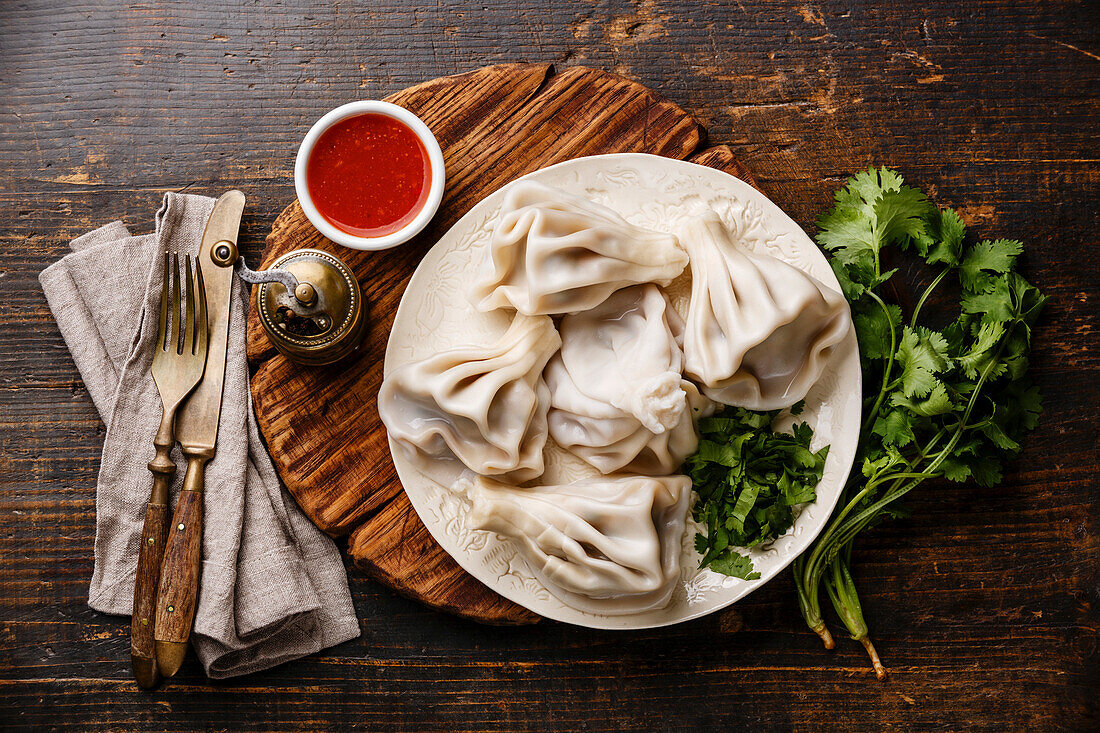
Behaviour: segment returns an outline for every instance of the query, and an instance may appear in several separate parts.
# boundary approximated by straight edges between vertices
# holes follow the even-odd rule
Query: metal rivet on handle
[[[155,538],[151,537],[150,536],[147,540],[147,544],[151,546],[155,544]]]
[[[167,605],[167,611],[170,613],[174,612],[175,609],[173,605],[169,605],[168,607]]]
[[[227,240],[220,240],[214,244],[211,250],[211,259],[215,265],[222,267],[232,266],[238,258],[238,250],[236,244]]]
[[[185,527],[185,525],[184,523],[180,523],[176,526],[179,531],[183,531]]]

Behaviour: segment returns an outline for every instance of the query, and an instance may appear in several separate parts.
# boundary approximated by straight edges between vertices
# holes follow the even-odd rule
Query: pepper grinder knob
[[[294,290],[294,295],[296,299],[305,305],[311,305],[317,300],[317,295],[314,286],[307,282],[300,282]]]

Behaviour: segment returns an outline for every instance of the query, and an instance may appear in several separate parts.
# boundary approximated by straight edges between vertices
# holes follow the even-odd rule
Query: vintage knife
[[[237,258],[237,240],[245,199],[240,191],[233,190],[222,195],[217,201],[206,225],[197,259],[204,276],[209,328],[208,354],[202,380],[177,417],[176,437],[188,462],[184,481],[169,528],[161,571],[154,630],[156,662],[161,674],[166,677],[174,675],[184,659],[196,609],[202,550],[203,497],[205,464],[215,455],[224,379],[230,311],[230,298],[234,282],[233,265]]]

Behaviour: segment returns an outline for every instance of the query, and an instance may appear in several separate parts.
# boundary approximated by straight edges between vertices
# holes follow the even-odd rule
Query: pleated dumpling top
[[[622,289],[593,309],[561,318],[562,349],[549,362],[545,374],[551,392],[550,435],[555,441],[605,474],[621,470],[659,475],[675,472],[699,444],[694,422],[708,403],[691,383],[683,379],[683,356],[679,342],[684,324],[661,291],[651,284]]]
[[[633,614],[666,607],[680,575],[681,539],[684,532],[692,482],[685,476],[623,476],[590,478],[569,484],[519,489],[484,477],[459,480],[454,489],[465,493],[471,505],[467,519],[468,527],[497,533],[512,539],[536,576],[562,602],[581,611],[611,615]]]
[[[547,437],[548,388],[541,374],[547,362],[560,346],[560,339],[550,317],[516,316],[505,334],[493,346],[456,348],[397,368],[383,381],[378,398],[378,410],[389,434],[400,448],[436,458],[455,457],[475,473],[524,481],[539,477],[544,471],[543,450]]]
[[[716,213],[711,211],[687,221],[678,233],[691,258],[692,289],[684,336],[685,372],[714,401],[760,411],[786,408],[803,399],[821,375],[833,351],[851,328],[851,313],[843,296],[799,269],[770,255],[754,252],[734,241]]]
[[[490,243],[488,271],[474,286],[472,299],[483,312],[510,307],[525,315],[576,313],[597,306],[618,289],[641,283],[669,284],[687,266],[688,256],[673,235],[654,232],[633,225],[608,208],[569,193],[531,181],[519,181],[508,190]]]

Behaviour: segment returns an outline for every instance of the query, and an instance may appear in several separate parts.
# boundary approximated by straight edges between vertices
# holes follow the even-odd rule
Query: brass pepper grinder
[[[235,251],[225,253],[236,260],[237,274],[246,282],[260,285],[257,302],[260,321],[276,349],[292,361],[305,365],[316,366],[334,363],[353,353],[359,346],[366,331],[366,321],[360,287],[350,269],[338,258],[330,253],[314,249],[298,249],[281,256],[266,270],[257,272],[249,269]]]

